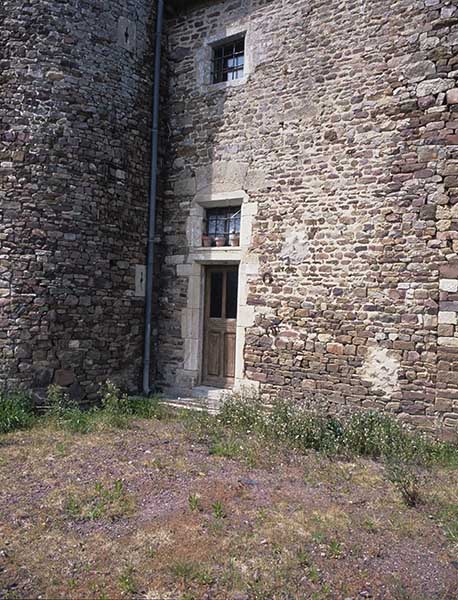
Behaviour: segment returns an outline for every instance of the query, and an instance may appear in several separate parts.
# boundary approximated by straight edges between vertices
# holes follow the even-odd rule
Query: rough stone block
[[[417,89],[417,97],[421,97],[438,94],[438,93],[446,91],[453,87],[454,83],[447,79],[436,78],[424,81],[418,84]]]
[[[326,346],[326,351],[331,354],[339,355],[343,355],[344,353],[344,345],[337,343],[328,343]]]
[[[458,278],[458,261],[454,260],[440,266],[440,273],[442,277],[447,278]]]
[[[457,314],[456,312],[452,312],[440,311],[438,315],[438,322],[442,324],[449,324],[456,325],[457,323]]]
[[[456,348],[458,348],[458,337],[438,337],[438,342],[437,342],[439,346],[446,346]]]
[[[456,88],[448,90],[446,98],[447,98],[447,103],[450,104],[458,104],[458,88]]]
[[[68,369],[60,369],[55,372],[54,377],[54,384],[65,387],[71,385],[75,380],[75,376],[72,370]]]

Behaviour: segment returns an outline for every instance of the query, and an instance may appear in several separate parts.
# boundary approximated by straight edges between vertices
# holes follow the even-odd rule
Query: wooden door
[[[204,329],[203,384],[220,387],[230,387],[234,382],[235,372],[236,334],[238,291],[238,266],[233,266],[206,267],[206,283]]]

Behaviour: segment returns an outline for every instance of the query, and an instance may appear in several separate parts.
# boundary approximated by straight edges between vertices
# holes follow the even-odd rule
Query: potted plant
[[[229,242],[230,246],[235,247],[240,245],[240,234],[237,232],[233,231],[229,236]]]
[[[226,245],[226,237],[220,235],[215,237],[215,243],[217,247],[222,247]]]
[[[204,234],[202,236],[202,246],[205,247],[211,247],[212,245],[213,238],[211,236]]]

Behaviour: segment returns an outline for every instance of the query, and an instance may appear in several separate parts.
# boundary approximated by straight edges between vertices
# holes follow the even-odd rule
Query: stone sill
[[[244,85],[249,80],[248,74],[243,77],[239,79],[233,80],[217,83],[205,83],[204,86],[205,92],[209,93],[229,89],[238,87]]]
[[[190,253],[194,261],[199,262],[213,261],[214,260],[220,261],[222,260],[227,261],[240,262],[241,252],[241,247],[227,247],[212,247],[208,248],[202,247],[192,249]]]

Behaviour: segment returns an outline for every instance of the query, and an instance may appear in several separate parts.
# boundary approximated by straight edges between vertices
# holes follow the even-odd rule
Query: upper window
[[[213,47],[213,72],[212,77],[213,83],[218,83],[230,81],[242,78],[244,75],[245,53],[245,37],[244,35],[229,42],[226,41]]]

